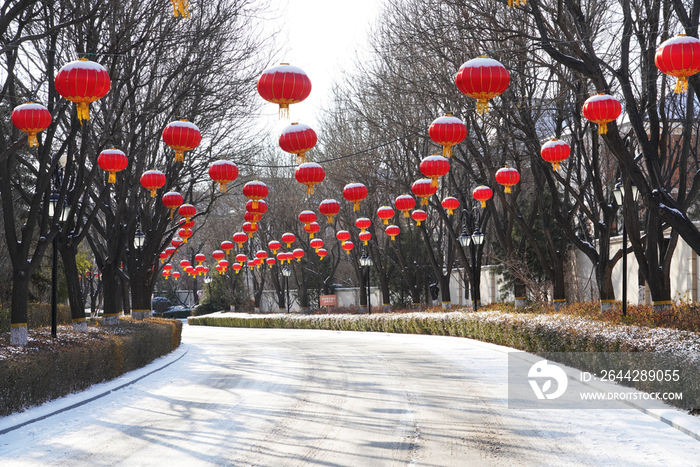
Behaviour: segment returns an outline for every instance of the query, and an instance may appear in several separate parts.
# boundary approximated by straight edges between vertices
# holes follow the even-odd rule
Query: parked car
[[[172,306],[162,313],[162,317],[167,318],[179,319],[186,318],[192,315],[191,309],[184,306],[179,305],[177,306]]]

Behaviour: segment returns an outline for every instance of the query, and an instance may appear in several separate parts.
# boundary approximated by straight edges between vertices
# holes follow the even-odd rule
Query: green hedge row
[[[48,338],[48,330],[30,331],[32,340],[27,348],[0,359],[0,417],[86,388],[92,385],[103,382],[144,366],[158,357],[165,355],[179,346],[183,324],[177,320],[152,319],[138,322],[122,318],[119,325],[114,327],[90,326],[85,334],[61,332],[56,340]]]

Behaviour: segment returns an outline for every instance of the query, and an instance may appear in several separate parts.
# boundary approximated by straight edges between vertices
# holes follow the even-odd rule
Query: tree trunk
[[[137,320],[142,320],[151,316],[151,298],[153,291],[153,283],[142,275],[137,275],[131,282],[130,287],[132,308],[131,313],[132,317]]]
[[[566,293],[564,273],[563,264],[557,261],[556,262],[557,264],[553,271],[554,275],[553,286],[553,303],[555,310],[559,310],[563,306],[566,304]]]
[[[527,292],[526,285],[520,280],[516,278],[513,283],[515,300],[515,309],[524,308],[527,304]]]
[[[384,312],[389,312],[391,309],[391,304],[389,284],[389,278],[385,276],[380,274],[379,277],[380,284],[382,295],[382,302]]]
[[[11,345],[16,346],[24,347],[28,344],[27,327],[27,312],[28,298],[29,276],[26,270],[19,270],[15,269],[13,276],[12,287],[11,318],[11,330],[10,341]]]
[[[102,281],[104,298],[103,309],[104,325],[117,325],[119,321],[119,317],[121,309],[121,287],[117,277],[117,267],[113,264],[106,264],[102,271]]]
[[[60,253],[63,265],[64,274],[66,281],[73,328],[77,332],[87,332],[87,325],[85,313],[85,305],[84,294],[80,284],[80,279],[81,275],[77,268],[76,253],[73,249],[58,242],[58,252]]]
[[[450,274],[447,275],[441,274],[439,278],[440,289],[441,288],[440,292],[442,300],[442,309],[450,309],[451,305],[450,278],[451,280]]]

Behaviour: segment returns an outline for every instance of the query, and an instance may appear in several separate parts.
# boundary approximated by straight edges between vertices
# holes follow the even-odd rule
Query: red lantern
[[[687,36],[680,34],[663,42],[657,49],[655,57],[655,62],[658,69],[663,73],[678,78],[675,86],[674,93],[687,93],[688,77],[700,72],[700,40],[694,37]]]
[[[292,253],[294,258],[299,262],[301,261],[301,258],[303,258],[305,254],[304,250],[300,248],[298,248],[292,251]]]
[[[480,185],[473,190],[473,198],[481,203],[481,208],[485,208],[487,200],[491,199],[493,193],[490,187],[484,185]]]
[[[447,215],[452,215],[454,211],[454,210],[458,209],[460,204],[458,200],[456,198],[452,197],[447,197],[442,200],[441,204],[443,208],[447,210]]]
[[[349,231],[341,230],[336,233],[336,238],[341,242],[348,241],[351,237],[351,235]]]
[[[182,228],[192,229],[193,228],[195,224],[193,220],[188,221],[185,219],[180,219],[182,220],[178,221],[178,226]]]
[[[14,126],[21,131],[28,134],[28,143],[30,147],[39,146],[36,134],[44,130],[49,127],[52,121],[51,115],[47,108],[40,104],[32,102],[16,106],[11,113],[11,120]]]
[[[328,254],[327,250],[323,248],[319,248],[316,252],[318,255],[320,260],[324,260],[322,259],[328,255]]]
[[[268,248],[274,253],[272,254],[277,254],[277,249],[278,251],[281,247],[281,243],[275,240],[273,240],[268,243]]]
[[[587,99],[584,103],[582,111],[584,117],[590,121],[599,125],[598,130],[598,134],[607,134],[607,123],[614,121],[621,113],[621,104],[617,99],[604,93],[600,93]]]
[[[322,248],[324,245],[324,243],[322,239],[316,238],[317,239],[312,239],[310,242],[310,246],[318,253],[319,248]]]
[[[196,212],[196,208],[193,205],[189,204],[182,204],[178,209],[178,211],[179,215],[185,218],[187,222],[189,222],[191,217],[195,216],[197,211]]]
[[[439,155],[431,155],[422,160],[419,167],[422,174],[427,177],[431,178],[431,182],[434,187],[438,187],[438,178],[443,176],[449,172],[450,165],[448,160],[444,157]]]
[[[276,263],[276,259],[271,257],[266,259],[266,263],[268,264],[269,268],[272,268],[275,263]]]
[[[419,179],[413,183],[412,187],[412,191],[417,197],[421,198],[421,205],[428,205],[428,198],[433,195],[437,192],[437,186],[433,185],[431,179]]]
[[[255,181],[251,181],[245,184],[243,188],[243,193],[248,199],[252,200],[252,208],[255,209],[258,207],[258,201],[266,197],[269,193],[268,188],[264,183],[256,180]]]
[[[243,244],[247,241],[248,237],[245,232],[237,232],[233,234],[232,239],[234,243],[237,243],[239,248],[242,248]]]
[[[315,185],[321,182],[325,179],[325,171],[319,164],[312,162],[304,162],[295,169],[295,179],[301,184],[306,185],[307,189],[307,195],[313,194]]]
[[[314,238],[314,234],[318,232],[319,232],[320,228],[319,224],[316,222],[311,222],[313,223],[306,224],[304,227],[305,231],[309,234],[309,238],[312,239]]]
[[[187,240],[192,237],[193,233],[191,229],[186,229],[182,228],[184,229],[179,229],[178,234],[183,240],[185,244],[189,241]]]
[[[416,221],[416,226],[420,226],[422,221],[425,221],[427,218],[427,214],[425,211],[421,210],[415,210],[411,213],[411,217]]]
[[[243,254],[238,254],[236,257],[236,261],[241,264],[244,264],[247,260],[247,256]]]
[[[258,250],[255,255],[257,259],[258,258],[263,260],[266,259],[268,257],[268,253],[264,250]]]
[[[287,232],[283,234],[281,238],[282,242],[286,244],[288,249],[289,247],[290,249],[292,242],[293,244],[296,240],[296,236],[292,233]]]
[[[116,183],[116,173],[125,169],[128,164],[128,159],[125,153],[115,148],[111,148],[103,151],[98,155],[97,163],[102,170],[109,172],[108,183]]]
[[[168,257],[168,254],[164,251],[162,252],[161,252],[159,256],[160,258],[160,262],[163,263],[165,262]]]
[[[401,195],[397,197],[394,203],[396,209],[402,212],[404,217],[409,218],[409,211],[415,207],[416,203],[415,198],[409,195],[405,194],[406,195]]]
[[[305,210],[300,213],[298,217],[299,221],[304,224],[311,224],[309,223],[314,222],[318,219],[317,218],[316,214],[312,211],[308,210]]]
[[[174,248],[178,248],[181,244],[182,246],[183,240],[178,236],[176,237],[175,237],[171,240],[171,244]]]
[[[268,206],[266,202],[262,200],[258,200],[255,207],[253,207],[253,201],[249,200],[246,204],[245,208],[247,212],[260,214],[261,215],[266,213],[268,209]]]
[[[237,275],[242,268],[242,264],[238,263],[236,263],[231,266],[233,270],[234,270]]]
[[[498,96],[504,92],[508,87],[510,82],[510,75],[507,69],[498,61],[487,57],[480,57],[468,61],[461,66],[455,77],[455,83],[459,90],[470,97],[478,99],[476,109],[478,113],[488,113],[488,101],[493,98]]]
[[[452,154],[452,146],[456,145],[463,141],[467,135],[467,126],[458,118],[448,114],[433,121],[429,128],[429,135],[432,141],[443,146],[443,156],[449,158]]]
[[[354,247],[354,246],[353,242],[349,241],[344,241],[341,246],[343,250],[345,250],[348,255],[350,254],[350,252]]]
[[[349,202],[353,202],[353,211],[358,211],[360,207],[359,203],[367,197],[368,191],[365,185],[361,183],[349,183],[344,187],[343,194],[344,198]]]
[[[163,270],[162,273],[163,277],[167,280],[170,274],[170,271],[166,270]]]
[[[225,271],[227,267],[228,269],[229,263],[228,261],[224,259],[219,262],[218,266],[222,266],[220,267]]]
[[[163,205],[170,210],[170,217],[172,220],[174,210],[178,208],[183,204],[184,200],[183,196],[179,192],[171,191],[163,195],[162,200]]]
[[[171,149],[175,150],[175,162],[184,162],[184,151],[189,151],[197,147],[201,141],[201,133],[198,127],[194,124],[184,119],[172,122],[165,127],[162,133],[163,140]]]
[[[280,264],[284,264],[284,262],[288,260],[286,252],[281,252],[277,254],[277,258],[280,263]]]
[[[255,224],[261,219],[261,215],[257,213],[245,212],[244,215],[244,220],[251,223]]]
[[[176,282],[181,275],[181,273],[177,271],[176,271],[171,274]]]
[[[173,267],[171,264],[167,264],[163,266],[163,270],[168,272],[172,271]]]
[[[110,88],[111,82],[108,73],[100,64],[84,59],[80,59],[71,62],[62,67],[57,74],[54,82],[56,90],[61,96],[68,100],[77,104],[77,117],[81,121],[90,119],[88,104],[97,101],[106,95]]]
[[[226,253],[223,252],[225,251],[220,250],[216,250],[212,252],[212,258],[216,260],[217,260],[217,262],[225,258]]]
[[[359,235],[359,239],[364,242],[364,245],[367,245],[369,240],[370,240],[372,235],[371,234],[370,232],[364,231],[366,232],[361,232]]]
[[[254,233],[258,231],[259,230],[259,226],[250,222],[245,222],[242,226],[242,230],[247,233],[248,238],[252,238]]]
[[[299,68],[292,66],[287,63],[281,63],[280,65],[265,70],[258,80],[257,85],[257,89],[262,98],[269,102],[279,105],[279,118],[289,118],[289,105],[301,102],[307,98],[311,91],[311,83],[305,72]]]
[[[372,221],[368,218],[362,217],[355,220],[355,226],[361,230],[361,232],[365,232],[371,225]]]
[[[166,253],[168,257],[172,257],[172,255],[176,252],[176,248],[172,246],[165,248],[165,253]]]
[[[395,225],[389,225],[386,229],[386,234],[390,236],[392,241],[394,241],[396,236],[400,234],[401,231],[399,227]]]
[[[555,138],[545,143],[541,149],[541,156],[546,161],[552,163],[553,170],[558,170],[560,167],[560,162],[568,158],[570,154],[571,150],[570,146],[565,142]]]
[[[314,130],[305,124],[293,123],[283,129],[279,139],[279,146],[286,152],[297,155],[297,163],[301,164],[306,162],[306,152],[310,151],[317,143],[317,136]]]
[[[498,170],[495,175],[496,182],[505,187],[504,193],[511,193],[511,187],[517,184],[520,180],[520,173],[515,169],[507,166]]]
[[[221,249],[228,255],[233,248],[234,246],[232,242],[230,241],[223,241],[220,246],[221,246]]]
[[[156,197],[157,192],[156,190],[164,186],[166,182],[166,178],[164,173],[156,169],[145,171],[142,175],[140,181],[141,184],[145,189],[150,190],[151,197]]]
[[[388,225],[390,219],[394,216],[395,212],[394,209],[389,206],[381,206],[377,211],[377,215],[381,220],[382,218],[384,225]]]
[[[227,184],[235,180],[238,176],[239,172],[237,167],[233,162],[225,160],[218,160],[211,165],[208,170],[209,175],[212,180],[219,183],[219,187],[220,191],[225,193],[227,188]]]
[[[324,199],[319,205],[319,210],[321,214],[327,216],[328,224],[333,223],[333,216],[339,213],[340,205],[335,199]]]
[[[195,261],[197,261],[200,265],[206,260],[206,256],[203,254],[200,253],[195,255]]]
[[[179,264],[183,269],[187,269],[186,268],[191,266],[191,263],[187,260],[181,260]]]
[[[206,275],[210,271],[208,267],[202,267],[202,273]]]
[[[200,274],[204,273],[204,266],[200,265],[199,265],[195,267],[195,271],[197,275],[202,275]]]

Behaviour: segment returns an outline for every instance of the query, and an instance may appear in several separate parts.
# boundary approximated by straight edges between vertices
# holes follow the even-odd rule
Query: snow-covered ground
[[[107,465],[144,466],[251,465],[274,466],[318,464],[331,466],[598,465],[700,465],[700,441],[638,410],[514,410],[507,407],[507,348],[465,339],[433,336],[303,330],[219,328],[185,325],[182,347],[174,354],[111,383],[0,420],[0,431],[98,396],[95,400],[0,435],[0,466],[94,466]],[[700,426],[696,419],[669,409],[665,414],[693,430]],[[140,376],[138,381],[108,393]]]

